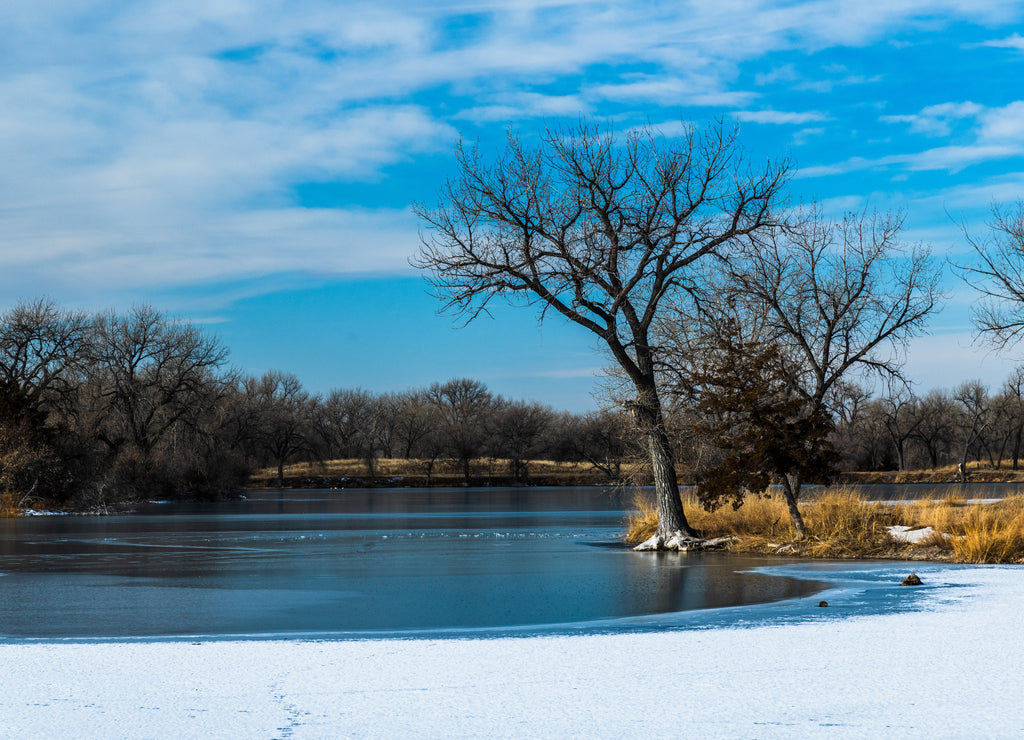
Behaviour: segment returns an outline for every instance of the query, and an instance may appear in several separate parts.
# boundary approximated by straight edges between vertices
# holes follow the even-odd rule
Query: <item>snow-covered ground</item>
[[[650,633],[464,640],[242,641],[0,645],[0,737],[36,738],[526,737],[857,737],[1024,737],[1024,570],[1018,567],[938,568],[928,570],[920,610],[842,619],[841,608],[820,609],[821,619],[779,625]]]

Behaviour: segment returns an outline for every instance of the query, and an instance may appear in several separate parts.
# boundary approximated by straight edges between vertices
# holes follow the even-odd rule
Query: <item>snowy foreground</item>
[[[1024,571],[1018,567],[938,568],[928,571],[921,611],[842,619],[838,608],[820,609],[821,619],[783,625],[633,634],[467,640],[255,641],[1,645],[0,737],[225,737],[229,738],[322,737],[799,737],[1024,737]]]

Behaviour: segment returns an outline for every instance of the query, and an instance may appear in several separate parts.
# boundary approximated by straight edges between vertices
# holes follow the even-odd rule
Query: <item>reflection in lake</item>
[[[148,505],[136,515],[104,517],[46,517],[0,520],[0,640],[184,636],[364,636],[368,634],[470,633],[516,629],[576,631],[589,628],[614,629],[617,620],[810,596],[822,583],[742,572],[775,561],[706,554],[635,553],[618,544],[629,495],[592,488],[414,489],[331,491],[257,491],[246,501],[199,504]]]

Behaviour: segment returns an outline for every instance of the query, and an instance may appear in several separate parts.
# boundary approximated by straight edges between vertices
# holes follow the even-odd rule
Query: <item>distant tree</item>
[[[854,468],[858,470],[892,470],[897,466],[892,443],[886,423],[886,411],[882,402],[878,399],[874,399],[865,404],[858,421],[856,432],[857,448],[858,452]]]
[[[99,485],[124,498],[147,494],[176,494],[187,483],[175,469],[180,469],[179,462],[191,452],[188,440],[200,431],[199,419],[213,410],[230,391],[230,382],[224,371],[228,352],[217,339],[188,324],[170,318],[147,306],[135,306],[126,314],[105,313],[95,318],[87,355],[86,378],[79,391],[77,427],[80,433],[104,446],[104,467]]]
[[[880,417],[895,452],[898,470],[902,471],[907,469],[907,444],[914,436],[916,429],[923,422],[918,407],[918,400],[907,385],[900,380],[889,378],[887,393],[878,400]]]
[[[374,405],[376,422],[374,426],[374,433],[376,440],[376,450],[382,458],[394,458],[394,452],[397,442],[401,401],[398,394],[392,393],[383,393],[376,396]]]
[[[363,460],[369,477],[375,477],[379,443],[380,410],[378,396],[362,389],[337,389],[330,392],[326,397],[314,399],[312,403],[312,423],[327,458],[354,458]]]
[[[415,207],[426,231],[415,265],[428,271],[446,306],[474,319],[496,295],[521,304],[539,305],[542,319],[552,311],[598,336],[635,390],[629,407],[647,446],[656,487],[659,538],[665,540],[676,532],[696,538],[683,513],[657,382],[658,351],[649,334],[664,297],[689,288],[697,276],[693,269],[700,261],[730,254],[739,238],[761,231],[774,222],[773,210],[787,176],[787,165],[770,163],[758,170],[746,167],[735,141],[735,132],[719,124],[700,131],[688,127],[678,139],[666,140],[645,127],[618,139],[611,132],[582,120],[576,128],[544,131],[535,147],[510,134],[504,153],[488,164],[476,148],[459,145],[456,151],[456,176],[444,188],[438,208]]]
[[[970,454],[988,431],[993,421],[993,410],[987,387],[977,380],[963,382],[954,389],[952,397],[960,413],[955,421],[959,439],[959,461],[965,473]]]
[[[277,371],[270,371],[258,378],[248,378],[245,382],[246,401],[256,409],[252,418],[255,424],[251,437],[257,455],[274,464],[277,468],[278,486],[284,487],[284,465],[304,455],[311,455],[314,448],[313,431],[309,423],[311,399],[294,374]]]
[[[81,482],[82,473],[77,457],[79,442],[68,425],[75,413],[84,360],[91,340],[91,322],[85,314],[66,310],[47,299],[18,303],[0,315],[0,490],[12,506],[21,506],[31,500],[63,502]]]
[[[1017,367],[1004,383],[1002,393],[1002,403],[1006,409],[1011,440],[1011,447],[1012,469],[1017,471],[1022,451],[1022,442],[1024,442],[1024,367]]]
[[[551,409],[539,404],[499,399],[495,405],[494,433],[497,453],[508,460],[509,475],[519,482],[526,483],[530,481],[528,461],[539,452],[545,433],[552,422],[554,415]]]
[[[866,410],[871,399],[871,393],[859,384],[851,382],[841,381],[835,385],[827,403],[835,418],[836,428],[834,435],[834,445],[840,456],[842,469],[847,470],[858,469],[862,443],[861,431]]]
[[[398,394],[395,422],[396,443],[402,458],[425,457],[427,449],[435,446],[427,441],[436,434],[438,423],[437,411],[430,403],[425,392],[420,390],[413,390]]]
[[[427,391],[427,398],[436,411],[439,422],[439,430],[449,454],[462,468],[465,486],[469,486],[471,481],[470,461],[484,453],[485,447],[485,425],[488,415],[492,412],[494,400],[484,384],[474,380],[463,378],[432,384]]]
[[[96,383],[95,396],[98,436],[114,452],[129,442],[146,457],[179,422],[193,418],[199,410],[211,404],[210,389],[220,381],[214,375],[226,365],[227,350],[216,340],[190,325],[171,320],[148,306],[136,306],[126,315],[104,314],[97,319],[89,358]]]
[[[635,459],[640,452],[636,444],[635,424],[622,412],[606,409],[581,415],[573,415],[566,420],[558,446],[561,459],[586,462],[593,468],[602,473],[612,482],[623,481],[623,466],[629,459]]]
[[[999,469],[1007,452],[1012,452],[1012,441],[1020,423],[1012,396],[1005,393],[1005,384],[1003,390],[991,397],[991,423],[988,433],[982,436],[981,443],[989,462],[990,469]]]
[[[945,463],[950,457],[956,433],[956,423],[958,416],[957,407],[949,393],[939,389],[933,389],[921,399],[918,411],[921,420],[914,432],[914,438],[924,447],[930,467],[936,468]]]

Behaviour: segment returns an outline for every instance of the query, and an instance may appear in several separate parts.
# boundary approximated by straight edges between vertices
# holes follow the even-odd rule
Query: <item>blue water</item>
[[[828,564],[716,554],[634,553],[619,542],[629,495],[594,488],[510,489],[401,489],[250,492],[248,500],[207,504],[150,504],[134,515],[99,517],[41,517],[0,520],[0,641],[319,637],[336,638],[395,636],[541,634],[703,627],[791,620],[913,608],[914,590],[897,588],[908,566],[900,564]],[[820,598],[830,598],[828,610],[817,607]]]

